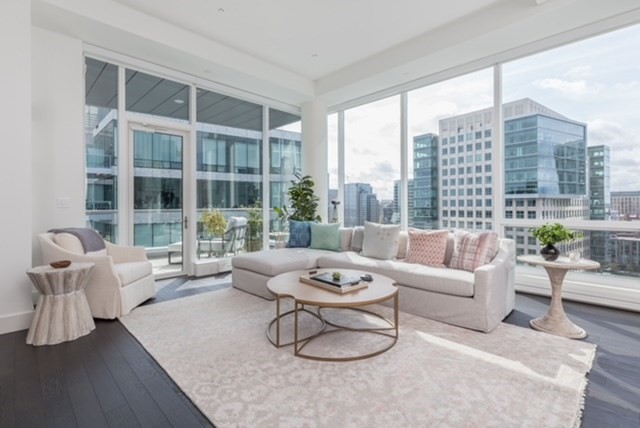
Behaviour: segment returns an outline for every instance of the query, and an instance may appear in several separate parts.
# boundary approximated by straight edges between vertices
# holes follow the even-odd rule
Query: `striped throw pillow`
[[[472,272],[477,268],[483,265],[490,263],[497,253],[499,248],[499,244],[498,235],[494,232],[489,232],[473,233],[465,231],[456,231],[454,235],[455,239],[455,243],[454,252],[449,267],[451,268],[460,269]]]

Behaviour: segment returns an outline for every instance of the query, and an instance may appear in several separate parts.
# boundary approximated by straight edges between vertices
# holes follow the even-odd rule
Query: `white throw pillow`
[[[395,258],[398,252],[400,225],[384,225],[365,221],[364,226],[364,233],[362,255],[366,257],[370,257],[385,260]]]
[[[68,251],[79,254],[84,254],[84,248],[80,240],[76,236],[69,233],[56,233],[53,238],[54,242],[59,246]]]

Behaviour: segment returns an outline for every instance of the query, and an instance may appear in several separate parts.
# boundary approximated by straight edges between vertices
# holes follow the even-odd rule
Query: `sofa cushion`
[[[456,269],[463,269],[472,272],[480,266],[490,263],[497,253],[499,249],[499,242],[498,235],[494,232],[473,233],[465,231],[455,231],[455,245],[454,252],[449,267]]]
[[[311,236],[310,223],[305,221],[301,221],[289,220],[289,236],[288,247],[292,248],[305,247],[309,247],[311,240]]]
[[[339,229],[340,241],[340,251],[348,251],[350,250],[353,232],[353,228],[346,228],[342,227]]]
[[[333,254],[330,251],[305,248],[284,248],[276,250],[266,250],[255,252],[241,254],[232,258],[231,263],[233,268],[243,269],[261,274],[267,276],[274,276],[286,272],[297,270],[309,269],[317,267],[317,259],[322,255]]]
[[[310,248],[334,251],[340,250],[340,236],[339,232],[340,224],[338,223],[328,224],[312,223],[310,224],[311,232],[311,237]]]
[[[449,233],[447,230],[434,230],[436,231],[413,229],[408,230],[409,241],[406,262],[411,263],[416,263],[438,267],[444,267],[444,261]]]
[[[344,252],[324,255],[318,258],[318,268],[339,268],[359,270],[381,274],[387,276],[402,285],[439,293],[465,297],[472,297],[474,293],[474,274],[463,270],[451,269],[444,267],[440,268],[394,260],[378,260],[362,256],[354,252]]]
[[[447,244],[447,248],[445,254],[444,262],[445,266],[449,266],[451,261],[452,256],[454,251],[455,243],[455,239],[454,234],[450,232],[448,236]]]
[[[134,262],[118,263],[113,266],[120,280],[123,287],[149,275],[152,274],[152,264],[147,261],[138,261]]]
[[[63,232],[54,234],[53,241],[59,246],[68,251],[79,254],[84,254],[84,248],[79,238],[72,234]]]
[[[406,257],[408,248],[408,235],[407,231],[400,231],[398,237],[398,247],[397,256],[396,254],[397,259],[403,259]]]
[[[352,241],[351,239],[350,250],[353,251],[359,252],[363,249],[364,230],[364,226],[357,226],[353,228]]]
[[[391,225],[381,224],[365,221],[364,228],[364,237],[363,242],[362,255],[366,257],[372,257],[377,259],[386,260],[396,257],[398,252],[398,237],[400,230],[400,225]]]

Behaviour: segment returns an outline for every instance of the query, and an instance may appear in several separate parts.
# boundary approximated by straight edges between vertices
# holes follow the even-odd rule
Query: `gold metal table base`
[[[295,308],[280,314],[280,297],[276,297],[276,316],[269,324],[267,328],[267,338],[277,348],[294,345],[294,355],[298,357],[317,361],[338,362],[345,362],[366,359],[382,354],[393,347],[397,342],[399,335],[399,321],[398,294],[394,293],[394,320],[392,321],[377,313],[357,307],[318,307],[317,314],[305,308],[304,304],[299,303],[294,299]],[[369,353],[346,357],[326,357],[307,354],[303,353],[303,348],[316,339],[323,336],[344,331],[362,332],[376,334],[388,337],[393,340],[386,346]],[[327,320],[322,314],[322,308],[329,308],[355,311],[376,317],[386,323],[389,327],[367,327],[357,328],[346,326]],[[305,337],[299,338],[299,312],[306,312],[321,321],[322,325],[319,330]],[[294,340],[286,343],[281,343],[280,322],[282,318],[294,314]],[[276,338],[273,338],[271,332],[275,324]],[[326,326],[330,325],[333,329],[327,331]]]
[[[350,310],[359,312],[373,316],[387,323],[390,327],[371,327],[357,328],[341,325],[330,321],[323,317],[321,313],[322,307],[318,307],[318,315],[323,319],[325,323],[335,328],[331,330],[325,330],[307,339],[294,341],[294,355],[302,358],[319,361],[336,362],[344,362],[360,360],[370,358],[381,354],[392,348],[397,342],[399,333],[398,326],[398,322],[397,293],[394,298],[395,302],[394,307],[394,322],[381,315],[371,311],[359,308],[334,308],[332,309]],[[302,352],[303,348],[316,339],[323,336],[344,331],[348,331],[369,333],[381,335],[393,339],[387,346],[372,352],[349,357],[325,357],[306,354]],[[393,330],[393,334],[387,333]]]
[[[280,298],[278,297],[276,302],[277,306],[277,313],[276,317],[272,319],[267,328],[266,334],[268,339],[274,346],[278,348],[291,345],[295,343],[295,341],[291,341],[286,343],[281,343],[280,324],[281,319],[297,312],[293,309],[281,314],[280,313]],[[321,326],[319,330],[300,340],[308,340],[322,333],[326,329],[326,324],[320,315],[307,309],[303,307],[300,311],[306,312],[317,319],[321,322]],[[274,339],[271,334],[274,324],[276,331],[276,338]]]

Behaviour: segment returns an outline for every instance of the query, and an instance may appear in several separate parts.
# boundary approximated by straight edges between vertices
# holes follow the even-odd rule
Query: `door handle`
[[[183,222],[185,231],[187,228],[188,230],[188,218],[189,217],[185,216]]]

